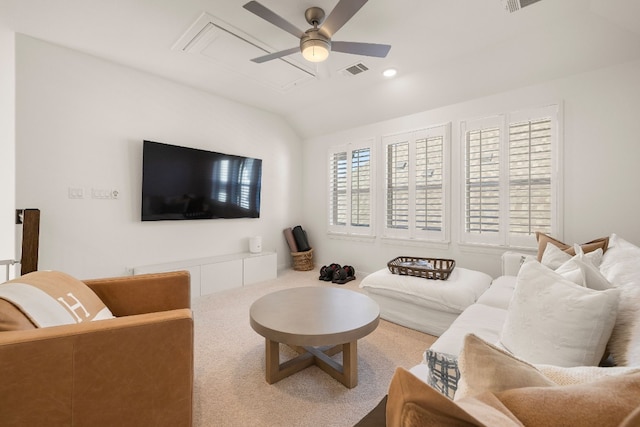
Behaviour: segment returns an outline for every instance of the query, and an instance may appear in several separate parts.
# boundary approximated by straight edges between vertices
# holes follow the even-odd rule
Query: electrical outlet
[[[120,192],[117,190],[111,190],[111,198],[114,199],[119,199],[120,195]]]
[[[110,199],[111,197],[111,190],[99,189],[92,189],[91,191],[93,200],[94,199]]]
[[[84,189],[79,187],[69,187],[68,190],[68,195],[69,199],[83,199],[84,197]]]

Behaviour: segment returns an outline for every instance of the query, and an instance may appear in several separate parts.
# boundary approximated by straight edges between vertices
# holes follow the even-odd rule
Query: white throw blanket
[[[4,284],[0,286],[0,298],[6,300],[14,305],[38,327],[46,327],[79,323],[78,318],[70,312],[67,305],[37,287],[27,284],[13,282]],[[112,318],[114,317],[106,307],[100,311],[92,320],[100,320]]]

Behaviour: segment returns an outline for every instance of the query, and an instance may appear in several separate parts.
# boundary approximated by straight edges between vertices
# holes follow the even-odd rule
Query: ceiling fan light
[[[389,78],[396,76],[397,72],[397,70],[393,68],[391,68],[384,70],[383,73],[382,73],[384,77]]]
[[[302,46],[302,54],[305,59],[311,62],[320,62],[324,61],[328,58],[330,50],[330,46],[328,42],[318,39],[311,39],[304,42]]]

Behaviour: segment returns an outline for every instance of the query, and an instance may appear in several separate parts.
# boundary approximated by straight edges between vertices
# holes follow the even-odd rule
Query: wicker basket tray
[[[293,259],[293,269],[299,271],[309,271],[314,269],[313,258],[313,249],[303,252],[291,252]]]
[[[388,269],[394,274],[414,276],[429,279],[444,280],[448,279],[455,266],[455,261],[450,259],[425,258],[401,256],[388,262]]]

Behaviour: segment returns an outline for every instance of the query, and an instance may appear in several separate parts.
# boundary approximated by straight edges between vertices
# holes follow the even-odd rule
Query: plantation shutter
[[[444,136],[437,136],[435,137],[425,137],[416,141],[416,189],[415,206],[416,228],[420,230],[431,231],[442,231],[443,227],[444,203],[443,169],[444,155]]]
[[[464,150],[465,150],[464,167],[465,180],[464,185],[464,228],[463,232],[464,240],[468,242],[496,243],[500,242],[501,193],[500,189],[501,179],[501,138],[502,120],[498,117],[463,124]]]
[[[331,149],[329,155],[329,171],[328,182],[329,186],[328,221],[329,232],[345,234],[368,235],[373,235],[372,217],[373,201],[373,176],[374,178],[372,152],[373,141],[367,141],[357,144],[351,144]]]
[[[445,215],[446,192],[445,185],[446,142],[450,133],[448,124],[423,130],[384,137],[383,144],[386,156],[385,163],[386,170],[385,181],[385,236],[406,239],[416,239],[442,241],[446,239]]]
[[[535,231],[561,236],[562,231],[560,221],[558,194],[562,186],[557,169],[557,159],[560,146],[558,127],[558,105],[509,114],[509,154],[508,173],[509,185],[508,236],[510,245],[522,247],[536,247]]]
[[[352,159],[351,166],[352,170],[351,177],[351,225],[357,227],[367,227],[371,225],[371,151],[369,147],[352,151]]]
[[[464,212],[463,243],[477,243],[522,248],[536,247],[535,231],[561,236],[558,196],[561,186],[556,167],[559,149],[558,132],[558,105],[512,113],[502,116],[478,120],[470,123],[463,122],[461,132],[464,139],[465,161]]]
[[[410,201],[409,190],[409,141],[402,141],[387,145],[387,151],[386,214],[386,225],[388,229],[401,229],[406,230],[409,226],[409,205]]]
[[[466,212],[466,231],[479,234],[490,232],[494,233],[499,232],[499,219],[500,197],[499,187],[500,181],[500,150],[499,143],[500,131],[497,127],[469,132],[467,138],[466,185],[466,195],[467,199]]]
[[[329,161],[329,192],[330,196],[329,201],[329,222],[330,226],[346,226],[347,212],[347,152],[343,152],[331,153]]]
[[[551,233],[551,185],[552,163],[551,136],[551,120],[548,118],[539,120],[510,124],[509,144],[510,206],[509,214],[510,234],[515,235],[531,235],[538,231]]]

